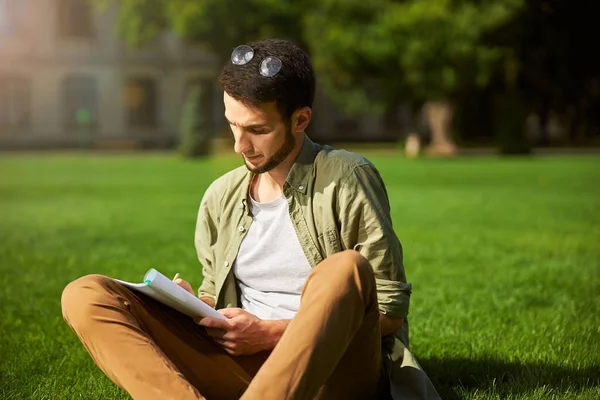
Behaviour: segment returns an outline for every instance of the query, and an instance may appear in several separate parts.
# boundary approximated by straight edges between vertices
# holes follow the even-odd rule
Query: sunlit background
[[[234,46],[262,38],[278,36],[295,41],[311,54],[318,74],[319,88],[309,135],[320,142],[397,142],[402,148],[407,138],[432,153],[456,153],[467,148],[487,148],[512,153],[527,153],[531,148],[600,146],[600,63],[594,55],[594,39],[600,36],[591,6],[567,1],[515,0],[471,1],[426,0],[422,1],[248,1],[126,0],[121,2],[101,0],[0,0],[0,149],[57,148],[127,149],[174,148],[180,141],[185,119],[201,119],[198,135],[218,140],[229,137],[222,115],[223,105],[214,79]],[[197,102],[186,116],[184,103]]]

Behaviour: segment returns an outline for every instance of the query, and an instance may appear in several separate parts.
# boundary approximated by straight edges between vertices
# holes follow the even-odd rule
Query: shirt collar
[[[307,192],[308,183],[313,174],[314,167],[314,163],[318,150],[318,146],[310,140],[306,134],[304,134],[304,139],[302,147],[290,171],[286,180],[286,184],[290,185],[290,187],[303,194]]]

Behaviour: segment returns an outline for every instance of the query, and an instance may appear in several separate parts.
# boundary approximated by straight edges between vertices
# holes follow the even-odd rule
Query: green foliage
[[[315,10],[307,15],[305,21],[305,33],[312,52],[314,62],[330,92],[350,109],[370,108],[377,109],[396,104],[399,98],[421,101],[450,98],[462,85],[484,85],[488,82],[496,64],[502,58],[503,49],[485,44],[482,39],[485,34],[508,22],[522,6],[523,0],[498,0],[482,2],[439,0],[416,0],[399,2],[390,0],[360,1],[326,0],[318,3]]]
[[[279,36],[297,38],[299,34],[299,26],[295,17],[296,10],[287,0],[248,0],[244,1],[228,0],[203,0],[199,1],[179,0],[168,0],[167,14],[172,27],[178,34],[196,41],[206,43],[212,51],[222,59],[226,59],[230,54],[233,47],[267,37]]]
[[[210,153],[210,131],[207,125],[202,102],[202,92],[199,85],[193,85],[189,92],[183,109],[180,130],[180,152],[185,156],[191,158],[205,156]]]
[[[262,38],[277,36],[296,39],[300,38],[300,30],[297,5],[285,0],[247,0],[241,1],[228,0],[119,0],[119,8],[118,31],[130,46],[137,47],[154,39],[167,27],[190,41],[204,45],[222,61],[229,56],[233,47]],[[112,4],[115,0],[93,0],[103,7]]]
[[[595,400],[600,398],[600,342],[597,335],[600,324],[600,276],[597,271],[600,266],[599,157],[463,158],[448,160],[408,160],[392,155],[366,154],[380,171],[388,188],[393,224],[404,246],[407,277],[414,287],[411,303],[411,349],[438,388],[443,399],[488,400]],[[82,275],[96,273],[137,282],[151,266],[171,275],[178,271],[197,288],[201,281],[201,271],[192,242],[198,203],[211,181],[242,162],[237,155],[209,158],[192,163],[170,155],[127,155],[36,154],[0,157],[0,332],[0,398],[4,400],[31,399],[129,399],[99,370],[61,316],[60,297],[65,284]]]
[[[119,9],[116,28],[120,35],[130,47],[135,48],[139,47],[155,39],[169,26],[170,22],[166,17],[165,8],[169,0],[119,0],[118,2],[114,0],[87,0],[95,2],[100,9],[105,9],[116,4],[118,5]]]
[[[451,97],[461,85],[486,85],[493,71],[495,63],[504,55],[502,49],[484,44],[481,36],[505,24],[521,7],[524,0],[497,0],[481,2],[462,0],[413,0],[400,2],[392,0],[325,0],[321,1],[257,0],[238,1],[234,0],[122,0],[120,4],[119,29],[130,45],[138,45],[155,37],[166,26],[184,37],[204,44],[222,60],[226,59],[234,46],[261,38],[277,36],[292,39],[307,46],[321,80],[331,96],[347,109],[380,111],[387,106],[397,104],[399,99],[433,100]],[[112,0],[94,0],[107,5]]]

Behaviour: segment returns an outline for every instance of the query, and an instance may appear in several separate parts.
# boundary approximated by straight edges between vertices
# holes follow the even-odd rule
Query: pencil
[[[180,274],[178,273],[176,273],[173,279],[173,281],[177,280],[179,278]]]

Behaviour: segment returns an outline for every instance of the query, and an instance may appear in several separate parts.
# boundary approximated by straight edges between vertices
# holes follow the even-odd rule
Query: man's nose
[[[235,143],[234,146],[234,151],[238,154],[242,154],[251,150],[251,144],[247,133],[244,132],[243,129],[238,129],[234,134]]]

